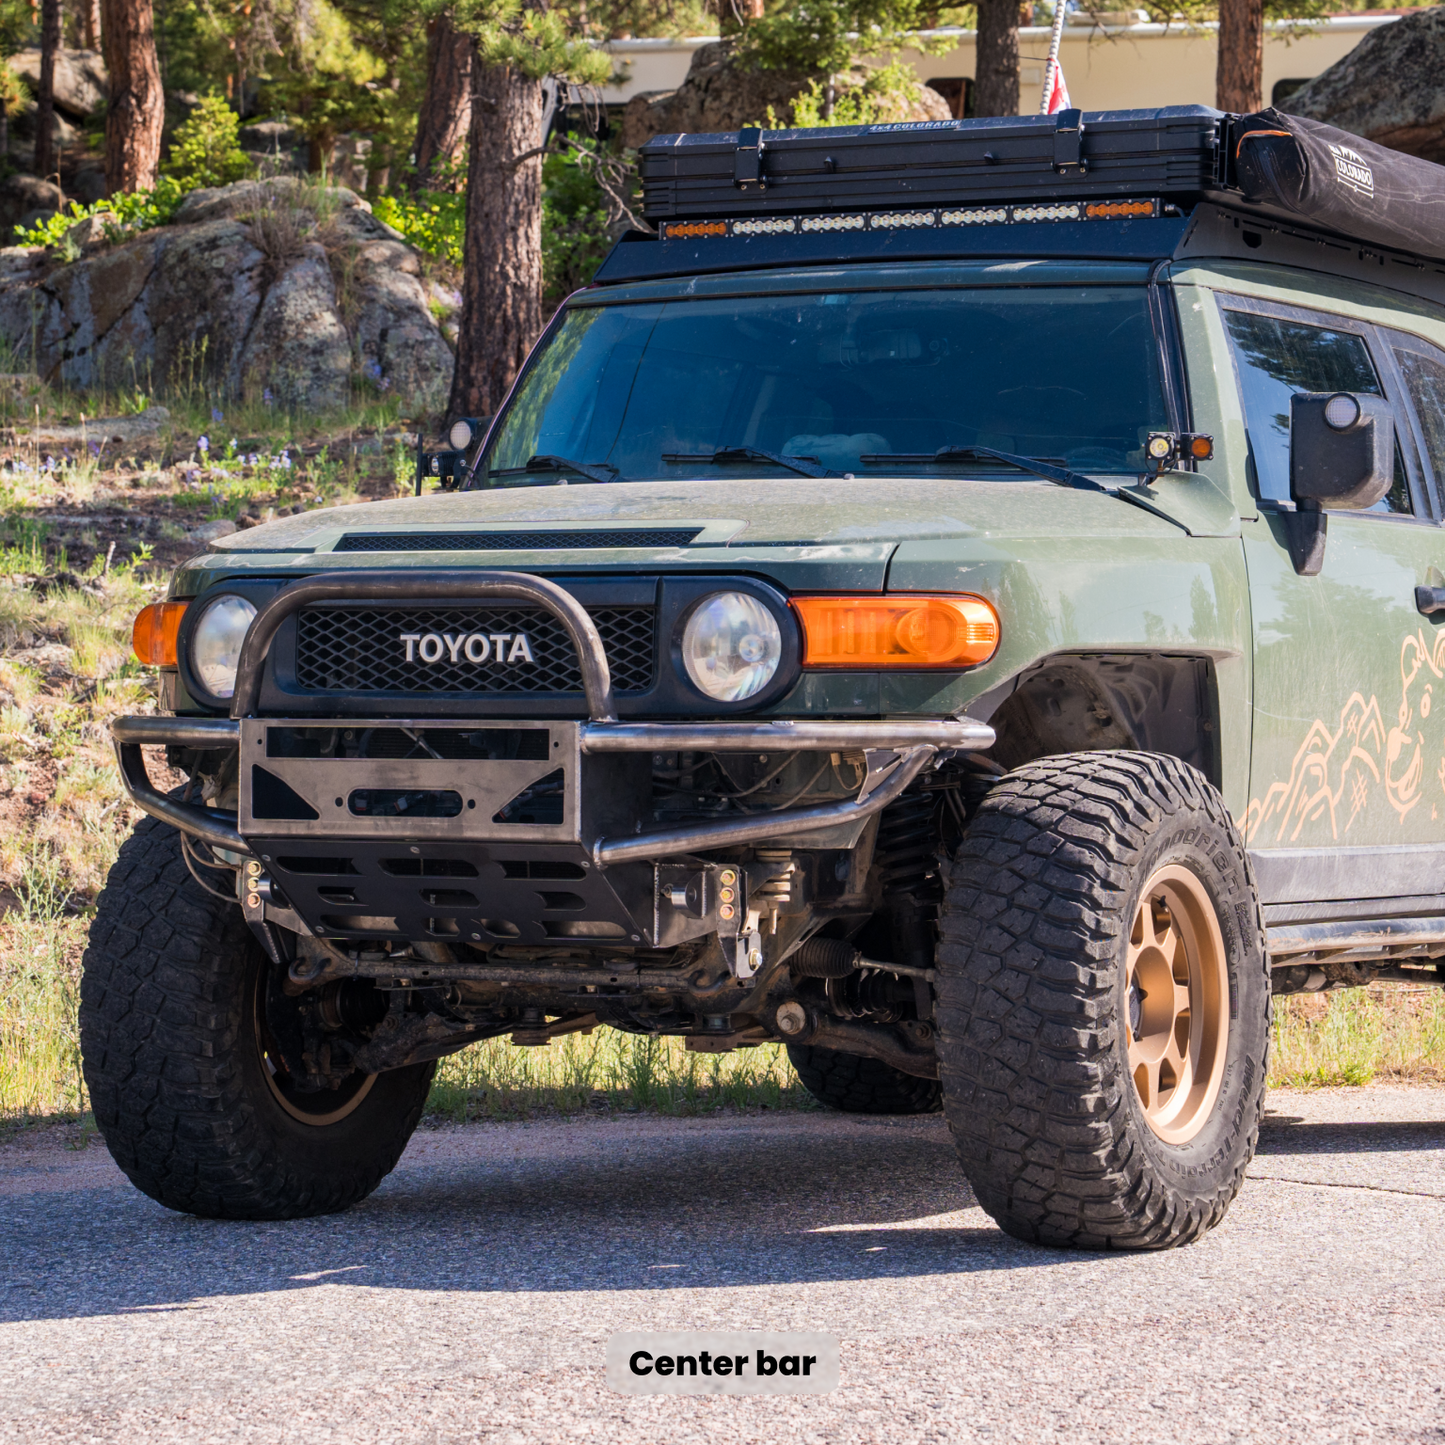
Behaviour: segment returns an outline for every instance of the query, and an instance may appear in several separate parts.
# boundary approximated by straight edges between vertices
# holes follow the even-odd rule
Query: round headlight
[[[191,665],[197,679],[214,698],[229,698],[233,695],[242,643],[257,609],[246,599],[236,595],[224,595],[209,603],[196,627],[191,642]]]
[[[469,422],[463,418],[454,422],[449,432],[449,441],[453,450],[463,451],[470,445],[473,438],[472,428]]]
[[[764,604],[746,593],[726,592],[709,597],[693,612],[686,625],[682,645],[683,661],[690,679],[704,694],[719,701],[740,701],[755,696],[771,682],[778,668],[782,652],[782,636],[777,620]]]

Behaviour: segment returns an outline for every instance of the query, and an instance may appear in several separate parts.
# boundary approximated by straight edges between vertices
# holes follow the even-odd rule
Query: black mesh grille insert
[[[427,533],[413,532],[345,534],[335,546],[335,552],[396,552],[589,549],[678,547],[689,545],[700,532],[698,528],[666,530],[657,529]]]
[[[395,608],[315,607],[298,614],[296,676],[299,687],[311,693],[374,692],[493,694],[581,693],[582,681],[572,643],[561,623],[547,611],[528,607],[494,606],[466,608]],[[654,608],[633,606],[588,608],[602,638],[616,693],[644,692],[652,685],[654,665]],[[497,661],[498,644],[489,639],[524,634],[532,660],[526,661],[514,640],[500,645],[511,660]],[[484,661],[469,661],[464,638],[489,638]],[[472,646],[473,657],[483,653],[481,641]],[[408,647],[402,637],[416,638]]]

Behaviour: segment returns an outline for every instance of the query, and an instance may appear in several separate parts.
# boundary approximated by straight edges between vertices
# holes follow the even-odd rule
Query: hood
[[[1012,538],[1139,536],[1174,530],[1159,516],[1105,494],[1076,491],[1034,479],[867,478],[739,478],[683,482],[559,485],[447,494],[330,508],[282,519],[229,536],[184,565],[173,584],[172,595],[190,595],[219,579],[248,572],[305,574],[335,568],[470,566],[552,572],[742,568],[774,577],[785,586],[883,588],[891,553],[903,542],[956,540],[961,555],[995,554],[1000,541]]]
[[[476,533],[478,542],[489,531],[574,529],[608,531],[689,525],[700,529],[691,545],[766,546],[890,542],[1024,530],[1031,535],[1067,534],[1083,522],[1135,532],[1141,519],[1112,503],[1101,509],[1098,498],[1027,478],[978,480],[944,478],[816,479],[801,477],[552,486],[445,494],[321,509],[236,533],[214,544],[216,553],[334,552],[339,543],[353,565],[369,553],[354,550],[365,533]],[[393,557],[401,549],[391,540],[385,550]],[[505,550],[518,550],[510,538]],[[466,551],[492,550],[468,545]]]

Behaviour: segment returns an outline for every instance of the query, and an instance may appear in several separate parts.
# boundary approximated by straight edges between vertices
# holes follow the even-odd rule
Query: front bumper
[[[967,718],[938,720],[618,723],[606,655],[592,618],[570,594],[547,580],[516,572],[468,571],[417,576],[407,572],[347,572],[303,579],[283,588],[255,617],[242,648],[231,718],[126,717],[112,723],[124,787],[138,808],[229,854],[257,856],[256,840],[276,838],[574,845],[597,867],[667,858],[812,833],[865,820],[899,796],[942,750],[985,750],[995,742],[991,727]],[[545,743],[527,748],[531,761],[516,758],[324,759],[287,757],[272,741],[286,729],[316,729],[319,720],[256,717],[266,657],[281,624],[308,604],[337,599],[399,598],[457,600],[491,597],[524,600],[549,610],[566,629],[577,652],[590,717],[587,722],[499,722],[511,730],[547,734]],[[650,755],[675,751],[863,752],[868,762],[857,796],[832,802],[672,827],[653,826],[632,812],[638,786],[646,799]],[[240,808],[235,814],[164,796],[148,778],[141,748],[156,743],[204,751],[239,750]],[[359,792],[449,793],[466,804],[449,816],[374,816],[347,804]],[[509,798],[560,771],[563,805],[560,819],[523,825],[498,819]],[[474,730],[478,723],[432,719],[371,721],[349,717],[335,720],[339,727]],[[300,803],[257,808],[257,769],[279,781]]]

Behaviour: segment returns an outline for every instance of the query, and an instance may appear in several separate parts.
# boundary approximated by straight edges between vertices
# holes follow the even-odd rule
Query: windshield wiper
[[[617,469],[606,464],[584,464],[550,454],[539,454],[531,456],[524,466],[489,470],[488,475],[492,477],[553,472],[572,472],[599,483],[607,483],[623,479]]]
[[[820,478],[831,475],[815,457],[789,457],[748,446],[732,446],[718,449],[706,454],[662,453],[661,460],[667,463],[702,463],[721,464],[742,463],[750,461],[766,461],[812,478]]]
[[[915,463],[964,463],[983,460],[993,460],[1033,474],[1057,484],[1081,489],[1109,493],[1113,490],[1069,468],[1041,459],[1018,455],[983,446],[946,446],[931,454],[862,454],[859,459],[862,464]]]

